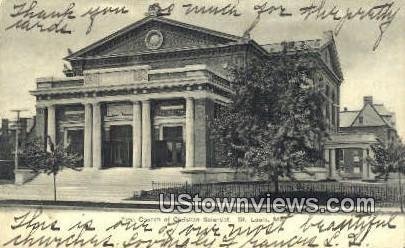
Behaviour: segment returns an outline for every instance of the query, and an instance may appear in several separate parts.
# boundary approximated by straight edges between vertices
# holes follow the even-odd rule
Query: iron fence
[[[334,197],[339,198],[348,197],[352,198],[359,197],[370,197],[374,198],[377,206],[399,206],[400,198],[404,203],[405,195],[404,189],[402,192],[402,197],[401,199],[399,184],[387,183],[335,182],[315,182],[293,181],[287,181],[279,182],[279,190],[276,194],[274,183],[266,181],[258,181],[254,182],[233,182],[197,184],[166,182],[152,182],[153,189],[145,193],[144,198],[156,200],[159,199],[159,194],[163,193],[166,197],[172,194],[177,195],[185,193],[192,195],[198,194],[201,197],[216,197],[220,198],[243,197],[261,197],[267,194],[285,196],[315,197],[324,199]],[[405,189],[405,183],[403,183],[401,188]]]

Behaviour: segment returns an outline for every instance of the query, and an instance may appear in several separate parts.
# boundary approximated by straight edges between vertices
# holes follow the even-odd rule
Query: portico
[[[181,167],[188,169],[210,167],[209,160],[195,160],[195,153],[200,152],[201,148],[195,148],[195,139],[205,142],[205,146],[209,146],[207,139],[207,132],[206,121],[207,116],[212,113],[215,104],[225,104],[229,99],[215,92],[217,87],[230,93],[224,86],[222,81],[212,80],[214,73],[204,65],[179,68],[166,70],[148,71],[148,78],[156,74],[169,76],[174,70],[178,75],[177,84],[172,83],[172,87],[163,85],[163,80],[149,81],[147,85],[137,82],[111,89],[110,84],[125,79],[123,72],[140,73],[136,70],[145,70],[144,67],[137,67],[117,69],[113,72],[108,72],[109,84],[103,86],[105,79],[100,71],[93,72],[99,74],[96,82],[94,76],[86,74],[93,79],[89,84],[86,77],[76,77],[72,79],[82,86],[74,88],[69,88],[69,93],[75,97],[61,97],[60,92],[64,87],[53,87],[64,83],[63,79],[38,79],[38,90],[32,93],[39,96],[37,107],[44,109],[47,134],[54,142],[69,145],[66,138],[71,126],[83,131],[83,166],[87,169],[100,169],[123,165],[127,167],[146,169],[151,169],[161,167]],[[128,127],[129,132],[115,137],[123,127]],[[95,83],[101,86],[96,89],[88,86]],[[198,111],[202,113],[196,114],[195,102],[198,101]],[[200,126],[196,130],[195,121],[196,116]],[[116,143],[123,140],[129,141],[124,145]],[[183,90],[173,91],[173,87],[179,90],[179,85]],[[203,147],[204,151],[211,148]],[[186,80],[188,85],[183,85]],[[130,133],[132,137],[126,137]],[[41,86],[46,83],[47,87]]]
[[[356,134],[358,135],[341,133],[336,135],[333,135],[329,141],[325,143],[324,152],[324,162],[325,166],[328,170],[328,177],[331,179],[340,179],[345,178],[349,179],[374,180],[374,175],[371,169],[371,167],[366,158],[373,156],[370,146],[378,141],[375,136],[367,134]],[[354,157],[358,159],[346,162],[345,153],[354,153],[358,154]]]

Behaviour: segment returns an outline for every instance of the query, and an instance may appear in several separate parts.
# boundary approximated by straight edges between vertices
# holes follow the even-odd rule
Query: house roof
[[[378,113],[382,118],[390,127],[395,128],[396,124],[396,117],[394,112],[390,112],[383,104],[374,104],[373,106]]]
[[[342,128],[346,127],[350,127],[354,125],[356,120],[360,114],[364,112],[367,106],[370,106],[371,111],[375,111],[376,114],[375,117],[370,116],[370,114],[365,114],[365,118],[368,118],[368,124],[362,124],[362,126],[377,126],[386,125],[390,127],[395,128],[395,113],[388,111],[386,107],[382,104],[365,104],[361,110],[351,111],[344,111],[339,113],[340,122],[339,126]]]
[[[360,111],[344,111],[339,113],[340,127],[350,127],[354,121],[359,112]]]
[[[389,112],[386,107],[382,104],[373,104],[374,107],[380,115],[387,116],[391,116],[392,114],[392,112]]]
[[[290,41],[278,43],[273,43],[261,45],[268,53],[278,53],[283,51],[285,46],[288,52],[289,51],[296,51],[314,49],[318,49],[322,47],[326,42],[324,39],[316,39],[314,40],[310,40],[294,41]]]

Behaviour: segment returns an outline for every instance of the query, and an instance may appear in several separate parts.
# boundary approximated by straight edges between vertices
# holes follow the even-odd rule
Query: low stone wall
[[[31,170],[27,169],[19,169],[14,171],[15,175],[15,184],[20,185],[21,185],[34,178],[37,174]]]
[[[257,181],[268,180],[268,174],[262,174],[254,173],[254,171],[248,169],[238,170],[230,168],[193,168],[191,169],[185,169],[181,172],[188,178],[189,183],[217,183],[221,182],[244,181]],[[293,177],[298,180],[309,181],[320,181],[328,179],[328,172],[326,168],[316,167],[312,167],[310,168],[306,168],[305,171],[293,171]],[[284,178],[280,177],[280,181],[287,181],[291,178]]]

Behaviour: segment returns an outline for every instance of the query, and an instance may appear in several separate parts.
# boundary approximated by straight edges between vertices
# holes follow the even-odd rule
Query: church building
[[[37,111],[35,129],[37,136],[44,139],[48,135],[54,142],[69,146],[74,151],[83,155],[83,170],[107,170],[116,167],[127,167],[135,171],[163,171],[169,167],[178,171],[180,175],[200,181],[209,174],[209,181],[229,180],[231,174],[227,168],[218,168],[215,158],[215,141],[210,139],[209,132],[210,123],[218,112],[218,106],[229,104],[232,91],[231,82],[228,72],[232,66],[243,66],[253,59],[268,59],[281,54],[303,53],[312,71],[312,79],[314,84],[324,88],[328,102],[325,107],[325,115],[329,124],[330,132],[334,134],[338,132],[339,122],[340,86],[343,80],[335,43],[332,33],[327,31],[319,38],[311,40],[285,42],[278,44],[267,44],[261,45],[248,37],[236,36],[180,22],[152,13],[146,17],[80,50],[73,52],[63,59],[71,65],[64,70],[65,78],[45,77],[36,79],[37,88],[30,93],[36,97],[36,107]],[[323,164],[313,169],[315,176],[327,178],[330,174],[329,164]]]

